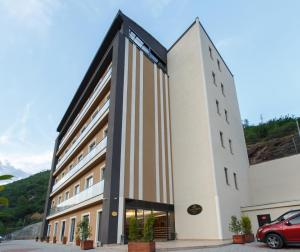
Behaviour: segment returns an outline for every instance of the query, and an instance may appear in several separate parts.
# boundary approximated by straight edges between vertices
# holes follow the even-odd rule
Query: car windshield
[[[282,221],[287,219],[291,217],[296,214],[300,213],[300,210],[296,210],[298,211],[287,212],[289,213],[284,214],[276,219],[275,221]]]

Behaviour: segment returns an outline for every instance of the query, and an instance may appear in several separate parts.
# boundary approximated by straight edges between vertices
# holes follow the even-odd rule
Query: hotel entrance
[[[173,205],[164,204],[148,202],[131,200],[126,200],[125,223],[125,241],[127,241],[129,230],[129,221],[131,217],[136,217],[138,224],[138,236],[143,238],[143,229],[145,221],[150,214],[152,213],[155,219],[154,226],[154,239],[163,241],[164,240],[175,240],[175,228],[174,213],[174,209]]]

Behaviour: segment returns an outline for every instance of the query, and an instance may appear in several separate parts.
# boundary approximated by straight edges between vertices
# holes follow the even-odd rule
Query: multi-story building
[[[248,199],[247,173],[249,167],[233,76],[197,18],[169,50],[140,26],[119,11],[113,22],[58,127],[58,135],[55,146],[45,212],[43,235],[49,235],[51,241],[55,235],[58,243],[66,236],[68,243],[73,243],[77,223],[85,217],[89,220],[92,230],[92,239],[96,245],[101,242],[105,244],[126,242],[128,230],[128,219],[134,215],[141,223],[152,212],[155,217],[154,235],[156,239],[200,239],[226,240],[232,236],[228,231],[228,224],[231,215],[240,215],[240,208]]]

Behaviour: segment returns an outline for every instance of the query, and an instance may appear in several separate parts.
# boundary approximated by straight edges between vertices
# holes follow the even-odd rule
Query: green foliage
[[[0,208],[0,227],[2,222],[4,226],[4,230],[0,228],[0,234],[4,234],[21,227],[40,221],[32,217],[33,213],[38,213],[43,214],[45,201],[49,178],[50,173],[49,171],[45,171],[36,174],[24,179],[16,181],[12,183],[5,185],[5,190],[0,191],[0,197],[8,198],[10,202],[9,206],[4,208]]]
[[[143,240],[147,242],[152,241],[153,241],[154,237],[154,230],[153,228],[155,220],[154,215],[151,213],[147,218],[145,221],[144,228],[144,233]]]
[[[242,232],[242,228],[241,223],[236,216],[231,216],[231,222],[229,224],[229,231],[236,234],[240,234]]]
[[[0,197],[0,207],[7,207],[9,203],[8,199],[5,197]],[[0,181],[3,180],[1,181],[5,180],[8,180],[14,177],[11,175],[1,175],[0,177]],[[4,185],[0,185],[0,192],[4,190],[5,186]]]
[[[251,221],[249,217],[245,215],[244,214],[241,218],[241,222],[242,232],[245,234],[252,234],[252,228]]]
[[[267,141],[271,139],[284,137],[285,136],[292,135],[297,133],[297,129],[296,120],[300,121],[298,120],[300,119],[293,116],[286,115],[288,116],[283,116],[277,119],[277,118],[268,121],[264,123],[260,123],[259,125],[250,125],[248,120],[246,118],[244,121],[244,132],[247,145],[254,144],[260,142]]]
[[[136,241],[138,237],[137,238],[138,229],[138,225],[137,221],[135,217],[131,217],[129,220],[129,234],[128,239],[131,241]]]
[[[80,239],[84,241],[88,239],[92,234],[92,232],[90,231],[92,231],[90,226],[89,223],[88,219],[83,219],[83,220],[79,222],[77,226],[79,234]]]

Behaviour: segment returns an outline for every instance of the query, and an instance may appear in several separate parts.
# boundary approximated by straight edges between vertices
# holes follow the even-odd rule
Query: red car
[[[257,232],[256,237],[258,241],[266,243],[270,248],[274,249],[278,249],[283,247],[283,245],[300,245],[300,210],[294,210],[286,213],[281,216],[274,221],[268,224],[266,224],[260,227]]]

